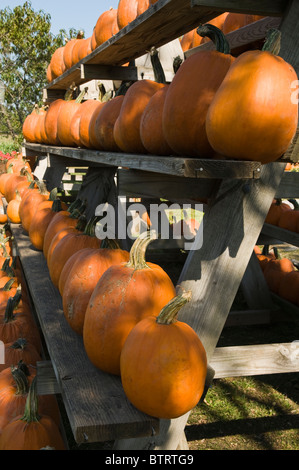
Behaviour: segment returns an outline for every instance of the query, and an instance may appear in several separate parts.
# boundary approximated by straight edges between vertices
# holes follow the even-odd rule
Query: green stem
[[[230,54],[230,46],[225,36],[221,30],[215,26],[211,24],[207,23],[208,24],[200,25],[197,29],[197,34],[198,34],[202,37],[207,37],[212,40],[212,41],[215,45],[217,51],[226,54]]]
[[[171,300],[168,303],[161,311],[159,315],[156,320],[157,323],[162,324],[168,325],[177,322],[177,316],[179,312],[184,305],[191,300],[192,295],[190,290],[181,294],[175,297]]]
[[[154,73],[156,83],[160,83],[165,84],[166,82],[165,74],[162,65],[160,61],[158,52],[156,48],[152,47],[149,54],[150,54],[150,58]]]
[[[278,30],[274,28],[270,28],[267,32],[264,45],[262,49],[262,51],[267,51],[273,54],[274,55],[278,55],[280,51],[281,43],[281,31]]]
[[[141,269],[148,268],[145,258],[146,250],[148,246],[151,242],[157,238],[156,232],[152,230],[152,231],[143,232],[135,241],[130,251],[130,259],[126,266],[136,269]]]
[[[11,372],[16,384],[16,390],[15,395],[24,395],[28,394],[29,388],[29,383],[26,375],[20,367],[16,367],[11,369]]]
[[[14,319],[14,305],[15,307],[14,298],[12,297],[10,297],[7,302],[7,303],[4,315],[4,323],[7,323],[5,324],[12,322]]]
[[[22,418],[21,419],[27,423],[36,422],[40,421],[40,417],[38,413],[38,405],[37,384],[37,377],[35,376],[32,381],[29,390],[27,397],[24,414]]]
[[[5,291],[9,291],[14,283],[15,281],[14,277],[13,279],[12,277],[4,286],[2,290]]]

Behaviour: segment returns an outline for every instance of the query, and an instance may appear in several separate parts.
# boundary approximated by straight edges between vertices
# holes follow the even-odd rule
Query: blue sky
[[[110,8],[117,8],[118,0],[50,0],[31,0],[32,7],[35,11],[42,10],[51,15],[51,22],[52,26],[51,30],[54,35],[58,34],[60,29],[65,29],[67,32],[71,28],[78,30],[84,29],[85,33],[85,37],[91,36],[94,27],[98,18],[102,13]],[[25,0],[1,0],[1,9],[9,7],[13,10],[16,6],[25,4]]]

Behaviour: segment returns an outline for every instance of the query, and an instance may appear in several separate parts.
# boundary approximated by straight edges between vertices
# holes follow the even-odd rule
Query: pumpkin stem
[[[274,28],[272,28],[267,31],[265,42],[262,51],[267,51],[273,54],[274,55],[278,55],[280,51],[281,43],[281,31],[278,30]]]
[[[48,189],[47,191],[46,185],[44,181],[36,181],[36,184],[41,194],[46,195],[48,194]]]
[[[62,209],[61,200],[58,198],[54,200],[52,206],[51,210],[54,212],[60,212]]]
[[[20,338],[14,342],[11,346],[12,349],[23,349],[25,348],[27,344],[27,340],[24,338]]]
[[[24,395],[28,394],[29,388],[29,383],[26,375],[23,371],[21,367],[11,367],[11,372],[16,384],[16,390],[15,395]]]
[[[200,25],[197,29],[197,34],[198,34],[202,37],[207,37],[212,40],[212,41],[215,45],[217,51],[226,54],[230,54],[230,45],[222,31],[214,25],[207,23],[208,24]]]
[[[4,286],[2,290],[5,291],[9,291],[14,283],[15,281],[14,277],[13,279],[12,277]]]
[[[86,225],[84,232],[84,234],[88,235],[92,237],[95,237],[95,229],[96,223],[101,219],[97,216],[93,216],[88,222]]]
[[[12,322],[14,318],[14,305],[15,307],[14,298],[12,297],[10,297],[7,302],[4,315],[4,323],[7,323],[5,324]]]
[[[82,90],[81,90],[80,94],[78,96],[75,101],[77,102],[75,103],[81,103],[86,93],[87,93],[88,87],[86,87]]]
[[[162,324],[168,325],[176,322],[178,313],[185,304],[190,301],[192,296],[191,291],[187,291],[182,293],[183,294],[178,295],[169,301],[165,307],[163,307],[161,311],[156,320],[157,323]]]
[[[101,244],[101,248],[106,249],[119,249],[120,247],[119,242],[118,244],[117,240],[107,238],[103,240]]]
[[[149,268],[146,262],[145,257],[146,250],[148,246],[153,240],[157,239],[157,235],[155,231],[151,229],[151,231],[144,232],[136,239],[131,248],[130,253],[130,259],[126,266],[131,267],[135,269],[140,269]]]
[[[161,63],[157,49],[154,47],[152,47],[149,52],[150,56],[151,63],[153,68],[156,83],[160,83],[165,84],[166,82],[165,74]]]
[[[41,419],[38,413],[38,405],[37,384],[37,376],[35,376],[32,381],[30,386],[26,401],[24,414],[21,420],[25,421],[26,423],[37,422]]]

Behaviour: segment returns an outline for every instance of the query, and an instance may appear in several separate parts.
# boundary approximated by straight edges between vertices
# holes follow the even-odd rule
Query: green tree
[[[42,10],[34,11],[30,1],[26,1],[22,6],[17,6],[12,10],[8,7],[0,11],[0,78],[5,84],[5,105],[0,105],[0,131],[7,133],[14,137],[21,138],[22,125],[26,117],[32,110],[35,104],[42,105],[42,90],[46,84],[46,71],[52,55],[55,50],[64,44],[67,36],[74,37],[77,33],[71,29],[68,35],[62,29],[56,37],[51,32],[51,16]]]

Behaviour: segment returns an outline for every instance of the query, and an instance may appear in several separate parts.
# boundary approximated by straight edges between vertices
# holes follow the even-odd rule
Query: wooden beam
[[[281,182],[278,188],[277,189],[275,196],[277,198],[297,198],[298,196],[299,178],[299,172],[295,171],[285,171],[282,178]]]
[[[285,229],[280,227],[265,223],[262,228],[261,234],[264,236],[267,236],[273,239],[279,240],[282,242],[287,243],[294,246],[299,247],[299,234]]]
[[[191,4],[193,8],[201,7],[205,7],[212,10],[222,12],[246,13],[264,16],[282,16],[287,4],[285,0],[241,0],[243,1],[235,0],[191,0]]]
[[[187,157],[167,156],[163,156],[136,154],[130,154],[114,152],[106,152],[81,148],[59,147],[28,143],[23,144],[29,150],[41,153],[47,153],[63,157],[80,160],[82,164],[89,163],[95,163],[99,165],[121,167],[171,175],[193,178],[204,178],[227,179],[232,178],[240,180],[254,179],[258,179],[260,175],[262,166],[259,162],[251,161],[223,160],[199,159]]]
[[[43,102],[44,104],[48,104],[58,99],[64,99],[66,91],[65,89],[55,89],[53,90],[45,88],[43,90]]]
[[[120,66],[112,66],[85,64],[81,64],[81,81],[84,82],[91,80],[102,80],[107,79],[114,80],[135,81],[143,79],[147,79],[154,80],[154,73],[152,68],[139,66],[138,67],[128,66],[124,67]],[[174,72],[164,69],[165,76],[166,82],[171,82],[174,76]]]
[[[237,377],[270,374],[279,374],[284,373],[299,372],[299,342],[294,341],[293,343],[281,343],[243,346],[239,346],[216,348],[210,361],[210,365],[215,371],[215,378]]]

